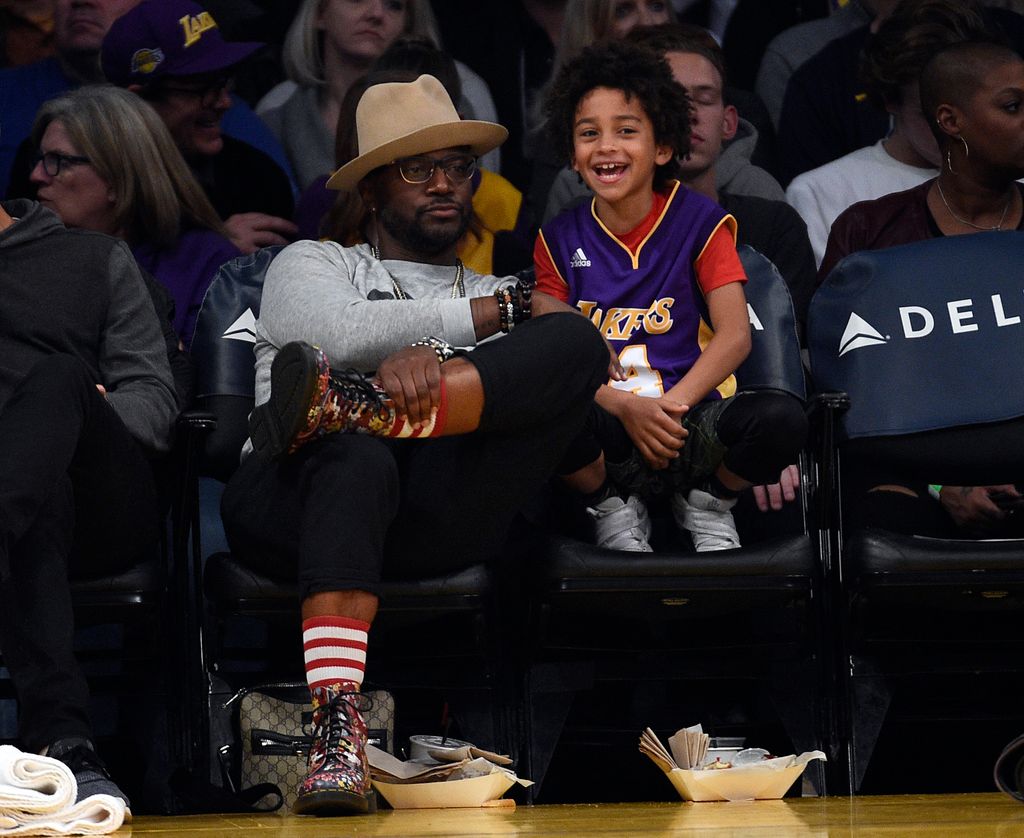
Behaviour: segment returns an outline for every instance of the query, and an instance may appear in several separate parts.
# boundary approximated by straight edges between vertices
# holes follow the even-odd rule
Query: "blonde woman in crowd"
[[[258,104],[257,111],[282,143],[302,190],[318,177],[333,172],[335,131],[343,99],[353,82],[368,72],[374,63],[402,34],[423,37],[440,47],[441,39],[429,0],[304,0],[286,35],[282,58],[288,80],[272,89]],[[465,65],[457,64],[463,95],[458,105],[462,117],[492,121],[497,118],[495,106],[484,82]],[[496,172],[501,163],[497,150],[484,156],[482,163]]]

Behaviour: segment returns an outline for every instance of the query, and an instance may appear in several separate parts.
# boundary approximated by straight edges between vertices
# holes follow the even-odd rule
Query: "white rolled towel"
[[[0,835],[38,835],[107,834],[119,828],[125,820],[125,801],[108,795],[94,795],[76,804],[77,786],[73,773],[64,763],[52,758],[22,752],[13,746],[3,745],[0,749]]]
[[[73,774],[67,765],[55,759],[34,754],[25,753],[10,745],[2,745],[0,749],[0,814],[18,819],[21,814],[55,814],[74,805],[77,793],[77,785]]]

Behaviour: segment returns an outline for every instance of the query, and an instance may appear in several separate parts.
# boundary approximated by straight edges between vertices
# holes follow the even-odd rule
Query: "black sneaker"
[[[97,754],[92,743],[83,737],[73,737],[58,740],[49,746],[46,755],[62,762],[70,768],[77,782],[77,794],[76,803],[95,794],[105,794],[122,799],[126,807],[126,822],[131,817],[130,802],[127,796],[111,778],[105,764]]]

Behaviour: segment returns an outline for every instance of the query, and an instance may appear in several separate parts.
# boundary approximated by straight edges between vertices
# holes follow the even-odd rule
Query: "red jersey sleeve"
[[[572,304],[569,300],[569,290],[566,282],[557,269],[551,256],[542,232],[537,235],[534,250],[534,263],[536,279],[536,289],[549,295],[565,303]]]
[[[726,216],[722,223],[718,226],[695,261],[695,269],[699,286],[705,296],[711,291],[731,282],[746,282],[747,278],[735,246],[735,233],[736,223],[732,216]]]

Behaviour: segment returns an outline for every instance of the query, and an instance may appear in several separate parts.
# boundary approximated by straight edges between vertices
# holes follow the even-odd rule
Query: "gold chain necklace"
[[[460,258],[456,258],[456,273],[454,282],[451,291],[451,299],[464,298],[466,295],[464,281],[464,265]],[[410,298],[396,279],[388,272],[396,299],[401,300],[406,300]],[[379,250],[376,246],[371,244],[371,251],[373,255],[378,261],[382,261]]]
[[[962,224],[981,231],[1001,231],[1009,209],[1013,199],[1013,191],[1010,192],[999,221],[995,226],[986,226],[978,225],[957,215],[952,208],[943,192],[940,181],[936,178],[936,184],[942,201],[950,215],[957,221]]]

